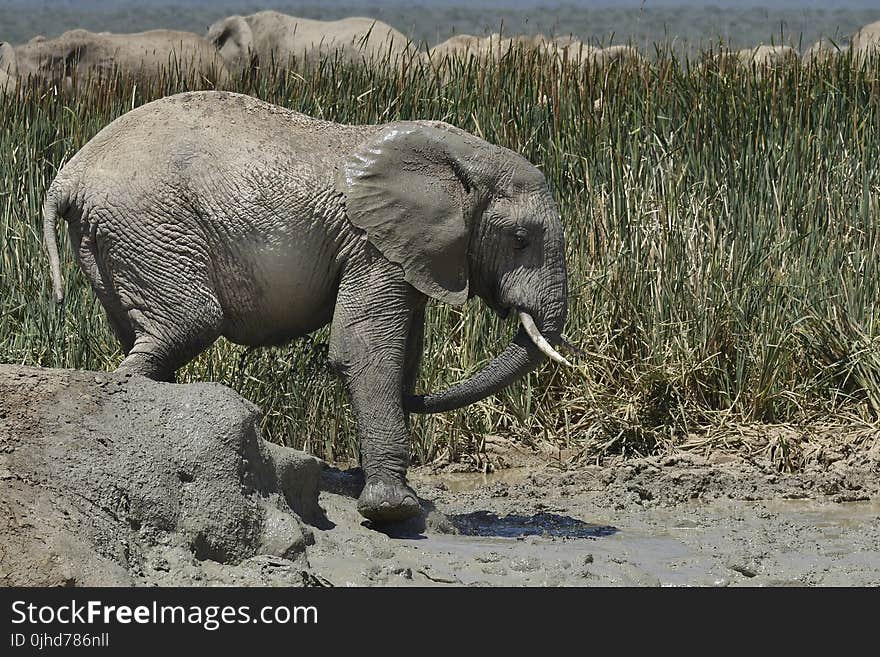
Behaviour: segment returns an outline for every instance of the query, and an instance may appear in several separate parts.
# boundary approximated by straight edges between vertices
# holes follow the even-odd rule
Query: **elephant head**
[[[216,47],[221,57],[229,70],[234,73],[240,73],[255,64],[254,37],[250,26],[244,17],[236,15],[217,21],[209,27],[206,38],[210,42]]]
[[[560,341],[567,314],[567,276],[563,230],[558,211],[543,174],[517,153],[491,144],[447,124],[427,122],[403,122],[389,125],[344,160],[337,172],[337,188],[344,196],[347,215],[353,225],[365,231],[368,239],[386,258],[402,267],[405,279],[419,291],[432,298],[460,306],[471,296],[480,296],[500,317],[516,312],[522,325],[510,345],[481,371],[444,392],[425,396],[407,396],[403,401],[407,411],[423,413],[440,412],[462,407],[495,393],[538,366],[547,357],[566,362],[549,344]]]

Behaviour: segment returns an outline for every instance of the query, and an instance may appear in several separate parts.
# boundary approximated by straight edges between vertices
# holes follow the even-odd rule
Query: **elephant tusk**
[[[520,310],[519,317],[521,322],[528,335],[539,350],[551,359],[559,363],[572,367],[571,363],[553,349],[537,328],[533,319],[528,313]]]

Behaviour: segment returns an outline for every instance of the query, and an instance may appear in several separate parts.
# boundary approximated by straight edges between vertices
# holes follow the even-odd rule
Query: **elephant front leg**
[[[413,396],[420,371],[424,347],[424,336],[425,304],[423,300],[413,310],[410,318],[403,374],[403,396]],[[407,427],[411,428],[409,413],[405,413]]]
[[[399,270],[390,265],[386,268],[376,267],[358,273],[346,273],[341,283],[331,330],[330,358],[335,370],[343,380],[356,418],[361,454],[366,483],[358,502],[358,511],[372,521],[402,520],[420,513],[419,499],[405,481],[410,455],[410,435],[402,405],[404,371],[413,306],[418,294],[402,280]]]

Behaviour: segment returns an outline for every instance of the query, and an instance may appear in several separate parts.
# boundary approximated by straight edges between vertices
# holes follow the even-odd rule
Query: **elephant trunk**
[[[466,406],[496,393],[536,368],[548,356],[563,363],[568,364],[550,345],[538,329],[528,313],[521,312],[520,317],[522,325],[509,346],[481,370],[468,379],[441,393],[428,395],[405,396],[403,402],[404,411],[423,414],[450,411]],[[547,335],[557,337],[559,332],[555,328],[551,328]]]

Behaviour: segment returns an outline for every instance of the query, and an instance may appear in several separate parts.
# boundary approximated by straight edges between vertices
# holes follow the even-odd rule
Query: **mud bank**
[[[258,409],[221,384],[171,385],[125,375],[0,365],[0,585],[301,585],[311,583],[305,551],[312,532],[299,518],[315,518],[319,461],[304,454],[263,442],[257,429]]]

